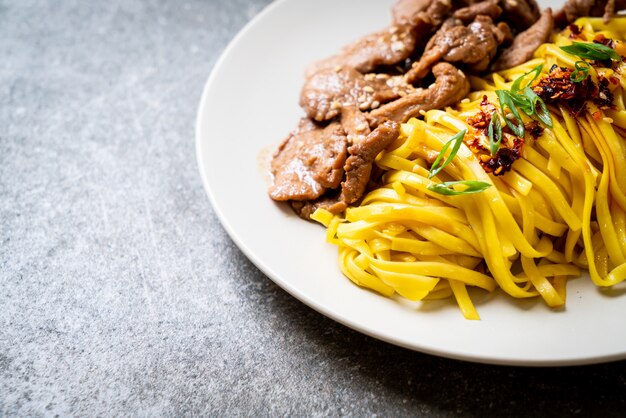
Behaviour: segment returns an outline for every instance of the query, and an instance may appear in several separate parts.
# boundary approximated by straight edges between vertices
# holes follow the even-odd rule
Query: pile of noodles
[[[609,68],[591,67],[588,74],[597,84],[599,75],[619,81],[609,86],[614,97],[612,109],[600,109],[590,100],[578,116],[558,104],[549,106],[553,124],[535,138],[526,130],[521,156],[504,175],[496,176],[485,171],[477,155],[464,143],[450,164],[432,178],[427,178],[433,158],[453,135],[464,129],[473,132],[467,118],[477,115],[486,95],[489,102],[498,104],[494,90],[511,88],[511,82],[541,64],[544,75],[555,65],[573,69],[578,58],[563,51],[559,46],[572,44],[570,28],[554,36],[553,43],[541,46],[529,63],[482,78],[471,78],[473,92],[454,109],[432,110],[403,125],[400,138],[378,156],[376,163],[384,172],[382,186],[369,192],[358,206],[348,208],[340,217],[318,209],[313,218],[327,226],[327,241],[339,247],[339,268],[352,282],[387,296],[396,294],[413,301],[454,298],[467,319],[480,319],[467,289],[476,288],[491,292],[498,288],[515,298],[541,297],[551,308],[565,305],[566,281],[586,270],[595,284],[604,288],[626,280],[626,84],[626,63],[620,62]],[[600,19],[582,18],[575,23],[581,29],[577,40],[590,41],[600,34],[616,41],[621,48],[626,35],[626,18],[616,18],[605,24]],[[443,195],[427,189],[429,185],[456,180],[478,180],[492,185],[480,193],[453,196]]]

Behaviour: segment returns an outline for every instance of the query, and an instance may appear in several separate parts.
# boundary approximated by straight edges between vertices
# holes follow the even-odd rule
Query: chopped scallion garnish
[[[584,61],[577,61],[575,64],[575,70],[571,73],[570,77],[571,81],[575,83],[579,83],[583,81],[587,76],[590,69],[590,65]]]
[[[543,64],[540,64],[528,72],[521,76],[516,79],[513,83],[510,90],[512,94],[516,94],[520,92],[523,88],[531,85],[531,83],[539,77],[541,73],[543,68]],[[522,83],[529,74],[533,74],[533,77],[522,87]]]
[[[483,191],[492,186],[486,182],[471,180],[464,180],[462,181],[453,181],[433,184],[428,186],[428,190],[444,195],[462,195],[478,193]]]
[[[591,43],[573,42],[572,45],[565,46],[561,46],[560,49],[566,52],[584,59],[601,61],[612,60],[621,61],[622,58],[616,51],[609,47],[601,44]]]
[[[543,63],[518,78],[513,82],[510,91],[504,90],[496,90],[496,94],[499,100],[502,114],[507,125],[517,137],[523,137],[525,130],[520,110],[531,117],[535,116],[542,122],[551,128],[553,126],[551,118],[545,102],[534,92],[530,86],[541,74],[543,67]],[[506,108],[510,110],[512,118],[507,117]],[[532,78],[527,77],[532,74]]]
[[[534,113],[538,117],[541,122],[550,127],[553,127],[552,119],[545,103],[530,87],[524,87],[523,93],[526,98],[529,102]],[[529,116],[533,116],[530,113]]]
[[[491,115],[491,119],[488,128],[488,133],[491,156],[495,156],[497,152],[500,147],[502,138],[502,127],[500,119],[497,112],[494,110]]]
[[[460,131],[444,144],[439,154],[433,163],[429,172],[429,179],[436,175],[452,161],[455,157],[463,141],[463,139],[467,131],[465,128],[464,130]],[[449,156],[443,162],[441,162],[450,146],[453,146]]]
[[[521,138],[524,136],[524,125],[522,121],[522,118],[516,105],[516,98],[518,102],[520,96],[514,96],[510,91],[504,90],[496,90],[496,94],[499,100],[500,104],[501,111],[504,117],[505,122],[513,132],[517,136]],[[518,123],[513,123],[513,121],[506,116],[505,111],[507,107]]]

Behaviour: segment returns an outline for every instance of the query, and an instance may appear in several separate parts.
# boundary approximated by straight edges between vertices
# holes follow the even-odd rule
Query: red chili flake
[[[585,78],[582,82],[576,83],[571,80],[572,69],[570,69],[553,66],[549,74],[544,76],[534,83],[533,90],[538,95],[547,103],[559,103],[564,105],[574,116],[580,116],[586,109],[586,100],[592,100],[598,97],[598,87],[592,82],[590,77]]]
[[[574,24],[569,24],[568,28],[571,32],[569,36],[570,39],[582,39],[582,29],[578,26]]]
[[[597,97],[593,98],[594,103],[596,103],[600,108],[605,109],[612,108],[614,107],[613,102],[614,96],[609,87],[609,80],[604,77],[599,77],[598,89],[598,93]]]
[[[496,176],[504,175],[506,172],[510,171],[514,162],[520,158],[520,149],[514,148],[501,147],[497,152],[496,155],[485,162],[481,164],[487,173],[492,173]]]
[[[477,129],[482,130],[487,129],[491,119],[491,115],[481,110],[474,115],[467,118],[467,123]]]
[[[614,49],[614,41],[600,33],[595,36],[593,40],[594,43],[601,44]]]
[[[496,176],[502,175],[511,170],[513,162],[520,158],[521,154],[521,148],[525,142],[523,138],[515,138],[511,148],[504,137],[499,149],[493,157],[490,150],[482,144],[488,143],[487,134],[488,128],[495,106],[488,101],[486,95],[481,102],[481,109],[474,115],[467,118],[467,123],[473,127],[465,136],[464,141],[467,146],[477,157],[480,164],[487,173],[491,173]],[[503,126],[503,133],[511,133],[507,126]],[[538,129],[544,130],[537,124]]]
[[[593,40],[593,43],[599,44],[615,49],[615,43],[613,39],[609,38],[600,33],[595,36]],[[612,67],[613,63],[614,62],[610,59],[602,61],[594,61],[605,67],[610,68]]]
[[[537,121],[532,120],[526,124],[525,125],[525,130],[535,139],[539,138],[543,133],[544,129],[545,128],[541,127]]]
[[[491,114],[496,110],[495,106],[488,101],[488,96],[484,95],[481,101],[480,106],[481,110],[474,115],[467,118],[467,122],[473,127],[480,130],[484,130],[485,135],[489,124],[491,120]]]

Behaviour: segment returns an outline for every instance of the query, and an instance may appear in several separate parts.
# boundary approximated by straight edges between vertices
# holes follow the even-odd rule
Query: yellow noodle
[[[465,318],[472,320],[476,320],[481,319],[473,304],[470,298],[465,284],[459,281],[455,280],[449,280],[449,284],[452,291],[461,311]]]

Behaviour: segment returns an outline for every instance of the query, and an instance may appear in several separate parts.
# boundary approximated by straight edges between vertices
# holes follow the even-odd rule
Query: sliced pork
[[[350,68],[364,74],[371,72],[379,66],[392,66],[403,61],[409,57],[415,49],[416,41],[416,35],[415,26],[408,24],[398,24],[366,36],[347,46],[338,54],[317,62],[307,69],[306,75],[309,76],[322,70]]]
[[[349,67],[337,69],[323,69],[307,77],[300,95],[300,105],[309,117],[319,122],[332,119],[340,114],[342,107],[355,106],[361,110],[369,110],[398,97],[400,93],[394,86],[388,85],[389,77],[383,75],[379,77],[363,75],[354,69]]]
[[[391,121],[386,121],[362,139],[354,143],[348,150],[349,155],[343,168],[345,172],[345,179],[341,184],[341,189],[330,190],[328,194],[310,199],[303,199],[291,200],[291,205],[294,211],[301,217],[308,220],[313,213],[319,208],[326,209],[332,213],[337,214],[345,210],[347,206],[359,200],[366,190],[373,167],[374,161],[377,155],[398,138],[401,124]]]
[[[511,46],[504,50],[494,63],[492,67],[493,71],[498,71],[516,66],[525,62],[531,58],[538,47],[549,40],[554,26],[554,21],[551,10],[552,9],[548,8],[542,12],[540,19],[525,31],[516,36]]]
[[[392,12],[394,24],[404,24],[409,22],[415,25],[419,25],[424,24],[431,27],[435,27],[441,24],[452,9],[452,4],[450,0],[398,0],[393,7]]]
[[[432,72],[436,79],[434,84],[426,88],[416,89],[414,93],[408,95],[398,99],[370,112],[370,124],[376,126],[386,120],[390,120],[400,122],[405,122],[412,117],[419,116],[420,111],[424,111],[441,108],[452,105],[461,100],[468,94],[470,88],[469,83],[463,73],[451,64],[443,62],[440,62],[433,67]]]
[[[512,26],[516,31],[520,32],[525,30],[534,24],[539,18],[541,14],[540,8],[535,0],[501,0],[500,5],[503,10],[503,20]]]
[[[365,191],[370,178],[373,163],[377,155],[389,145],[398,138],[400,131],[400,124],[394,121],[386,121],[381,124],[363,140],[355,143],[349,149],[349,156],[346,161],[344,169],[346,174],[346,178],[342,185],[340,200],[347,204],[351,204],[359,200]]]
[[[368,119],[365,113],[364,113],[355,106],[347,106],[342,109],[340,121],[345,132],[349,144],[351,144],[362,141],[369,135],[371,131]]]
[[[467,24],[475,20],[479,15],[488,16],[493,19],[497,19],[501,15],[503,10],[499,5],[499,0],[488,0],[472,4],[472,5],[458,9],[453,13],[452,17],[460,20],[464,23]]]
[[[309,221],[311,216],[317,209],[322,208],[334,214],[338,214],[342,212],[347,208],[347,204],[339,199],[335,196],[325,196],[313,201],[291,201],[291,207],[298,216]]]
[[[568,0],[563,7],[557,14],[560,17],[564,16],[566,23],[573,23],[578,17],[589,16],[598,17],[602,16],[605,22],[615,15],[617,10],[621,10],[626,8],[626,0]]]
[[[423,54],[419,60],[413,64],[412,68],[406,75],[408,82],[412,83],[425,77],[436,62],[443,61],[460,64],[472,72],[478,73],[487,69],[498,50],[498,46],[511,36],[507,24],[494,24],[491,17],[484,15],[478,15],[473,21],[466,26],[460,19],[448,19],[429,41]]]
[[[302,119],[299,127],[285,139],[274,156],[271,165],[271,170],[274,180],[269,190],[269,194],[272,199],[280,201],[293,200],[315,200],[324,194],[327,190],[339,187],[344,173],[343,169],[347,156],[347,139],[343,129],[339,123],[334,122],[325,127],[318,127],[306,119]]]

